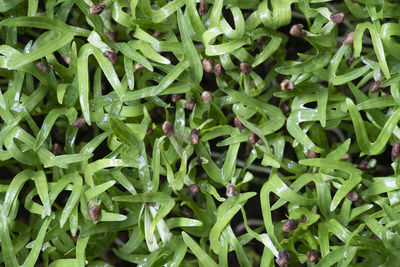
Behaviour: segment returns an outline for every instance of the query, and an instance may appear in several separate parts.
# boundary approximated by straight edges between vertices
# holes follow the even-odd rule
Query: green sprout
[[[395,0],[133,0],[0,0],[0,266],[12,266],[263,266],[396,266],[400,259],[400,127],[400,2]]]

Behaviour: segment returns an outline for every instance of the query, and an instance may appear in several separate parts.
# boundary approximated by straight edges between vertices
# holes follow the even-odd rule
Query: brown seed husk
[[[201,0],[200,3],[198,13],[199,11],[199,15],[203,16],[207,13],[209,9],[209,4],[205,1],[207,0]]]
[[[203,59],[202,62],[202,66],[204,71],[209,72],[213,72],[214,68],[214,64],[213,60],[209,59]]]
[[[69,65],[71,60],[70,56],[62,55],[61,53],[61,57],[66,64]]]
[[[200,138],[199,131],[196,129],[192,129],[190,135],[190,137],[191,143],[195,145],[198,144]]]
[[[248,137],[248,140],[251,145],[255,145],[257,141],[257,137],[255,133],[250,133]]]
[[[280,87],[282,91],[293,91],[294,87],[294,83],[287,79],[285,79],[280,83]]]
[[[115,51],[112,49],[109,51],[105,51],[103,54],[104,56],[108,58],[113,65],[115,65],[117,63],[117,59]]]
[[[181,99],[182,95],[180,94],[172,94],[171,97],[171,101],[172,103],[176,103],[177,101]]]
[[[303,30],[304,26],[301,24],[294,24],[290,29],[289,34],[295,37],[299,37],[300,38],[306,36],[306,32],[304,31]]]
[[[315,152],[311,150],[309,150],[307,154],[307,158],[309,159],[314,158],[318,158],[319,157],[318,153]]]
[[[42,71],[46,73],[48,72],[48,70],[46,66],[44,65],[43,64],[41,61],[37,61],[36,63],[36,67]]]
[[[216,64],[214,67],[214,72],[215,76],[219,77],[223,77],[225,72],[221,64]]]
[[[228,184],[226,191],[226,195],[228,198],[233,197],[237,195],[237,190],[236,186],[232,184]]]
[[[174,129],[172,123],[168,121],[165,121],[162,126],[162,129],[166,136],[169,137],[173,135],[174,133]]]
[[[208,91],[204,91],[202,94],[202,99],[203,103],[207,104],[208,103],[212,100],[213,97],[212,92]]]
[[[116,42],[116,36],[117,32],[115,31],[111,31],[113,32],[108,32],[105,34],[107,38],[108,39],[113,42]]]
[[[345,153],[341,159],[341,160],[345,161],[349,159],[349,157],[350,157],[348,153]]]
[[[75,127],[80,128],[84,126],[85,126],[86,122],[84,118],[80,117],[76,119],[75,122],[73,122],[71,126]]]
[[[297,229],[299,222],[297,220],[291,219],[289,220],[283,224],[282,229],[285,232],[291,232],[295,230],[296,229]]]
[[[153,36],[158,37],[162,34],[161,33],[159,30],[155,30],[153,33]]]
[[[332,13],[330,16],[331,21],[337,24],[342,23],[345,17],[344,13]]]
[[[354,38],[354,31],[353,31],[349,33],[348,33],[342,43],[344,45],[349,45],[353,44]]]
[[[104,2],[100,2],[100,3],[93,4],[89,9],[89,13],[92,15],[98,15],[106,8],[106,4]]]
[[[241,72],[245,75],[249,75],[252,69],[251,65],[245,62],[241,62],[240,64],[240,68]]]
[[[57,156],[57,155],[61,155],[64,154],[63,150],[60,144],[58,143],[54,143],[53,146],[53,154]]]
[[[189,98],[186,100],[185,107],[187,110],[193,110],[196,102],[193,98]]]
[[[245,129],[245,127],[240,121],[238,117],[236,116],[234,119],[234,123],[235,127],[236,127],[241,131]]]
[[[400,139],[398,142],[394,143],[392,149],[391,154],[391,158],[393,162],[397,160],[397,159],[400,155]]]
[[[363,158],[357,166],[358,169],[365,170],[368,168],[369,159],[368,158],[364,158],[364,160]]]
[[[308,258],[310,262],[314,262],[314,263],[318,261],[319,257],[319,253],[315,250],[314,249],[310,249],[307,253],[307,258]]]
[[[374,93],[380,90],[381,81],[376,81],[372,83],[369,89],[371,93]]]
[[[138,63],[135,64],[135,69],[136,71],[144,68],[144,66],[142,64]]]
[[[277,257],[276,262],[280,267],[284,267],[288,266],[289,262],[290,256],[289,252],[286,250],[282,251],[278,253],[278,259]]]
[[[352,190],[352,191],[349,192],[346,196],[346,198],[353,202],[357,201],[359,196],[358,197],[358,193],[357,192]]]
[[[200,190],[199,191],[199,186],[196,184],[192,184],[188,186],[188,189],[190,193],[194,196],[198,194]]]
[[[100,216],[100,211],[101,207],[97,205],[92,206],[91,207],[89,203],[87,204],[88,208],[88,212],[90,219],[94,222],[98,221],[98,220]]]

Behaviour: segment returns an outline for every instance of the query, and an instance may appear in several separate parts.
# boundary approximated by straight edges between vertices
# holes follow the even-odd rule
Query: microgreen
[[[393,0],[155,0],[107,0],[103,2],[88,0],[0,0],[0,242],[0,265],[13,266],[288,266],[398,266],[400,245],[400,184],[399,180],[400,132],[398,125],[400,118],[400,42],[400,2]]]

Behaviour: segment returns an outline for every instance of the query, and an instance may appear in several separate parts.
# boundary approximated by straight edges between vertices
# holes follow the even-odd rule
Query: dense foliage
[[[309,266],[396,266],[400,260],[400,183],[399,179],[400,131],[397,124],[400,119],[400,2],[393,0],[110,0],[99,3],[88,0],[0,0],[0,240],[1,244],[0,263],[6,266],[194,266],[298,266],[302,264]]]

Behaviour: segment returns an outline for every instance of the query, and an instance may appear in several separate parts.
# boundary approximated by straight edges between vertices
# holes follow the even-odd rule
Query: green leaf
[[[95,186],[91,188],[86,191],[85,192],[86,199],[89,201],[93,198],[99,195],[104,192],[115,184],[117,182],[112,180],[102,184]]]
[[[218,209],[217,214],[217,222],[212,228],[209,236],[211,249],[218,254],[219,250],[219,244],[218,240],[223,230],[236,213],[240,210],[241,206],[245,204],[248,199],[256,195],[256,193],[252,192],[250,193],[239,194],[236,196],[228,199],[221,204]]]
[[[195,83],[199,83],[202,79],[203,75],[203,70],[201,65],[200,58],[194,45],[190,37],[188,28],[189,26],[185,21],[181,9],[178,9],[177,12],[178,22],[179,28],[181,35],[184,51],[187,58],[189,62],[190,66],[191,75]]]
[[[184,241],[186,244],[194,254],[199,261],[203,264],[207,266],[211,266],[214,267],[218,266],[212,258],[195,242],[189,235],[184,232],[182,232],[182,237]]]

